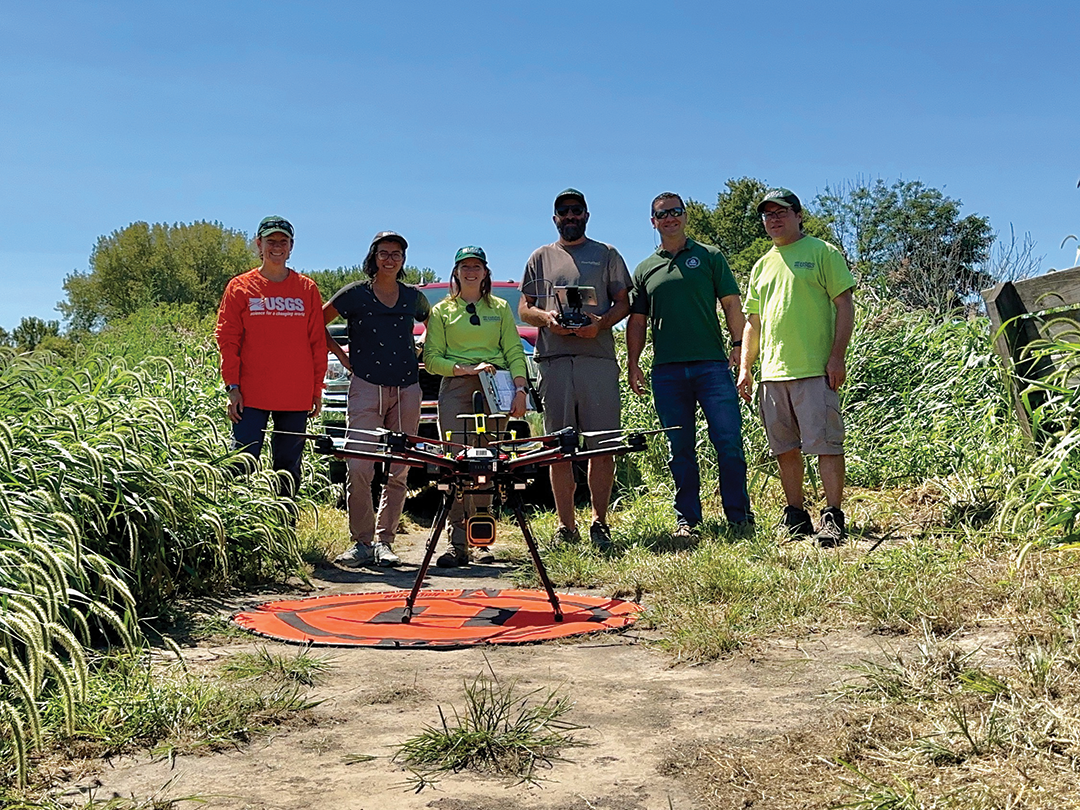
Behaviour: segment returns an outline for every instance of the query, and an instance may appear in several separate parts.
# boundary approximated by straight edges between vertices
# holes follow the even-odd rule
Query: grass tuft
[[[519,694],[515,680],[504,684],[495,679],[480,675],[464,687],[465,709],[461,712],[452,707],[452,720],[438,706],[440,725],[426,727],[420,734],[407,740],[398,749],[393,758],[409,767],[418,781],[417,792],[430,783],[432,774],[442,771],[458,772],[465,769],[515,777],[522,782],[537,782],[537,767],[549,767],[561,757],[562,749],[584,745],[570,733],[582,727],[562,719],[574,706],[569,698],[552,690],[542,694],[540,690]]]

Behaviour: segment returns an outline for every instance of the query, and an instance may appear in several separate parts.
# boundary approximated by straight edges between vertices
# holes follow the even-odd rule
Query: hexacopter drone
[[[424,556],[402,614],[402,623],[411,622],[415,602],[455,500],[493,495],[514,514],[557,621],[564,617],[525,514],[522,492],[547,466],[602,456],[615,456],[646,450],[646,436],[663,430],[640,431],[620,430],[580,432],[570,427],[536,438],[519,438],[499,428],[508,420],[507,414],[483,414],[479,392],[474,397],[474,413],[458,416],[467,423],[461,432],[465,442],[434,440],[393,431],[346,429],[347,434],[367,436],[372,439],[345,438],[337,441],[329,435],[303,434],[313,440],[315,452],[342,458],[356,458],[421,468],[444,495],[429,536]],[[481,508],[467,521],[467,538],[470,545],[484,547],[494,543],[496,524],[488,509]]]

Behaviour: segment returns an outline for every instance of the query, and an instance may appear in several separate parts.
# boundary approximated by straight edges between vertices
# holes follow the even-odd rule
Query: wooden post
[[[1046,401],[1046,395],[1040,391],[1028,391],[1025,399],[1026,381],[1046,379],[1056,371],[1055,365],[1048,356],[1033,357],[1029,348],[1035,341],[1050,340],[1063,330],[1062,319],[1075,320],[1077,310],[1059,311],[1080,304],[1080,266],[1017,282],[1003,282],[982,293],[992,326],[995,350],[1001,358],[1007,374],[1007,379],[1021,427],[1028,438],[1034,439],[1029,413]],[[1060,310],[1048,314],[1049,322],[1038,316],[1050,310]]]

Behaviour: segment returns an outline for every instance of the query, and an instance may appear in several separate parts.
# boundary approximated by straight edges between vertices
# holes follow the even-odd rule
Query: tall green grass
[[[1034,391],[1043,394],[1042,404],[1029,411],[1033,432],[1036,436],[1033,461],[1010,482],[999,523],[1001,527],[1013,532],[1024,532],[1039,537],[1042,529],[1048,529],[1056,541],[1080,544],[1080,328],[1073,322],[1061,322],[1054,338],[1033,344],[1029,349],[1035,357],[1050,360],[1055,370],[1047,379],[1024,381],[1023,401],[1030,404]]]
[[[151,358],[132,365],[123,358],[92,354],[72,364],[60,364],[50,355],[0,354],[0,740],[0,767],[10,766],[16,779],[24,779],[27,752],[41,735],[40,704],[46,693],[60,692],[69,708],[82,697],[86,678],[84,646],[105,640],[129,643],[139,635],[139,616],[154,615],[180,593],[205,593],[293,573],[300,563],[291,505],[278,497],[275,474],[263,470],[237,478],[215,373],[217,353],[205,342],[191,346],[173,360]]]
[[[930,313],[858,302],[855,333],[848,354],[848,381],[840,391],[846,430],[847,479],[852,487],[907,486],[932,478],[959,476],[975,489],[1000,492],[1025,461],[1022,437],[1011,407],[997,359],[991,349],[988,320],[983,317],[958,317],[942,322]],[[624,491],[644,492],[670,488],[665,442],[653,441],[648,452],[627,456],[619,463],[619,482]],[[744,442],[748,463],[752,497],[761,494],[766,480],[777,475],[756,406],[742,406]],[[659,428],[651,396],[638,397],[624,384],[622,393],[624,425],[644,429]],[[704,488],[716,480],[716,461],[704,421],[699,412],[696,441]],[[651,370],[651,352],[647,349],[642,359],[642,370]]]

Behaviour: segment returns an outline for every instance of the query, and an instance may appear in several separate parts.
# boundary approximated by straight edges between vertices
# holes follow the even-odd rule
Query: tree
[[[68,299],[58,305],[73,330],[94,330],[115,318],[130,315],[142,307],[158,303],[194,304],[200,314],[215,311],[228,280],[260,263],[244,233],[226,228],[218,223],[199,221],[189,225],[136,222],[99,239],[91,255],[89,273],[75,272],[65,278],[64,286]]]
[[[862,284],[914,308],[925,308],[940,312],[949,311],[996,280],[986,270],[995,238],[988,219],[972,214],[961,216],[961,203],[918,181],[898,181],[889,187],[881,178],[871,183],[862,179],[834,188],[827,187],[815,200],[815,207],[832,230],[839,246],[845,252]]]
[[[755,178],[743,177],[726,181],[726,190],[719,192],[714,209],[694,200],[687,200],[687,234],[698,241],[715,245],[723,252],[734,274],[744,285],[754,263],[773,246],[765,230],[757,205],[769,187],[765,182]],[[804,232],[832,242],[832,233],[822,219],[804,208]]]
[[[11,334],[11,340],[19,351],[26,352],[33,351],[49,337],[58,338],[60,325],[58,320],[47,321],[40,318],[32,316],[22,318]]]

